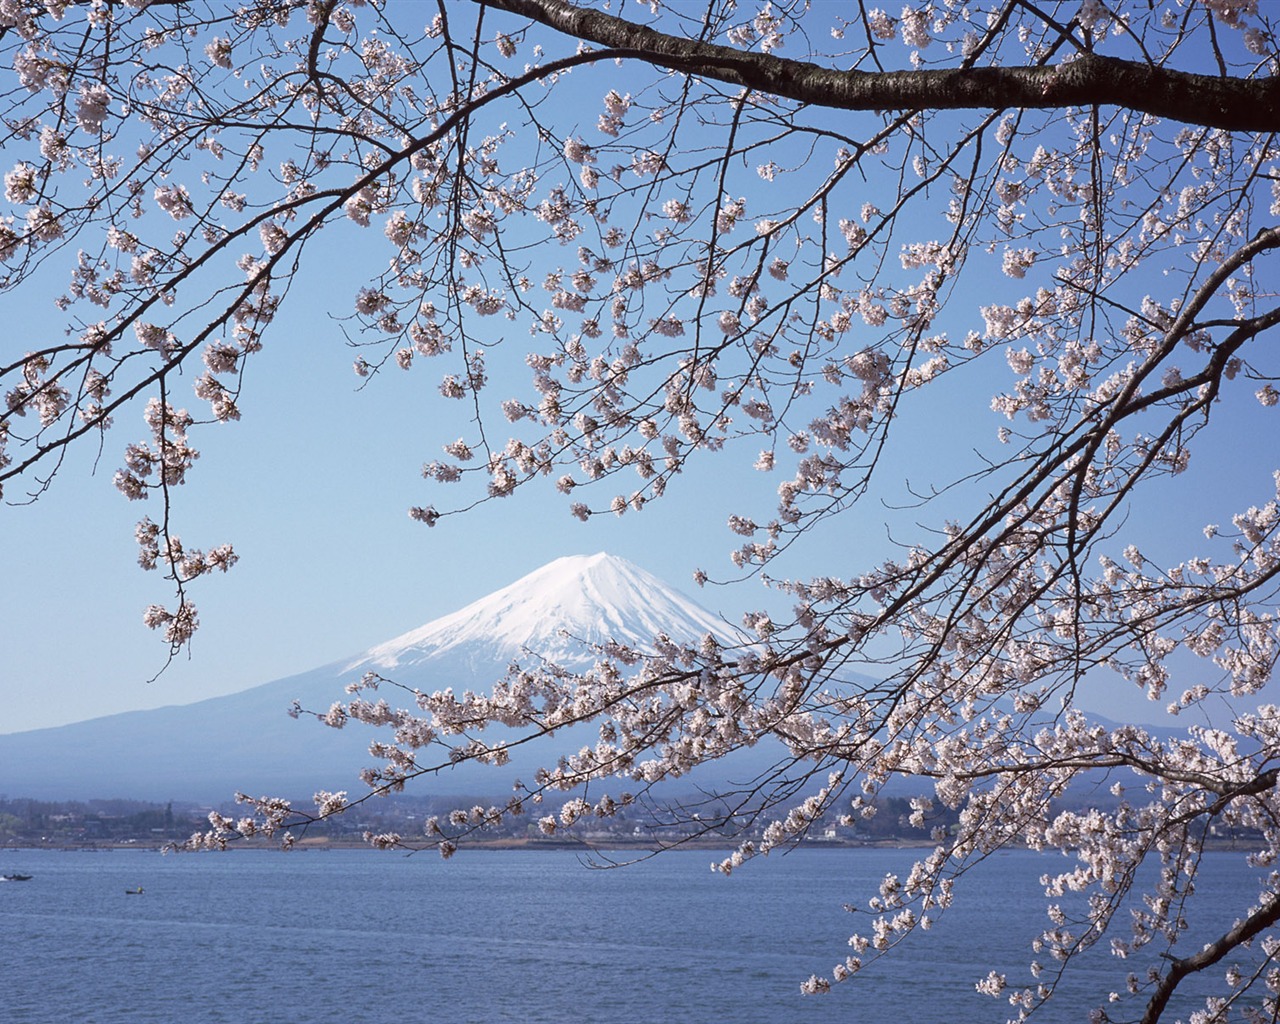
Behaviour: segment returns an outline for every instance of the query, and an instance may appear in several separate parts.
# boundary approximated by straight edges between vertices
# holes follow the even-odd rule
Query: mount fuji
[[[660,632],[678,641],[698,640],[708,633],[730,639],[737,633],[727,623],[628,561],[605,554],[560,558],[487,597],[350,658],[234,694],[185,705],[118,714],[59,727],[0,735],[0,794],[45,799],[129,798],[226,802],[236,791],[306,798],[319,789],[359,791],[358,769],[374,762],[366,749],[382,732],[355,723],[334,731],[306,718],[295,720],[286,713],[293,701],[318,712],[344,697],[344,687],[370,671],[419,689],[487,689],[515,661],[541,655],[570,667],[585,667],[592,659],[587,645],[613,640],[645,649]],[[505,793],[515,772],[467,765],[422,781],[422,795]],[[385,695],[395,706],[398,690]],[[556,759],[548,746],[540,756]]]

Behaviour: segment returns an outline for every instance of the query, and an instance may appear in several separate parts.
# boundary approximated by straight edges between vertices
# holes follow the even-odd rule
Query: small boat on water
[[[143,887],[139,886],[131,889],[125,889],[125,894],[132,895],[140,895],[144,893]]]
[[[0,875],[0,882],[10,882],[27,881],[31,880],[33,876],[28,874],[21,874],[16,873],[12,874],[6,874]]]

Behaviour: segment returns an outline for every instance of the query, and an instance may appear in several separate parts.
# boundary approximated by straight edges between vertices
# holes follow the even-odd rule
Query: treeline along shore
[[[212,810],[235,817],[238,807],[231,801],[219,806],[173,800],[162,804],[126,799],[57,801],[0,796],[0,848],[68,848],[159,847],[184,841],[194,833],[207,829]],[[538,814],[472,836],[471,845],[499,848],[550,848],[579,845],[585,841],[594,845],[655,845],[686,839],[689,825],[670,821],[659,808],[636,805],[623,809],[613,818],[588,821],[567,833],[547,837],[538,830],[537,817],[558,811],[549,800],[538,807]],[[366,832],[396,832],[410,838],[423,833],[424,822],[434,814],[442,818],[457,807],[494,802],[493,798],[425,797],[394,797],[371,800],[331,819],[300,826],[294,831],[303,846],[359,846]],[[919,829],[907,821],[911,811],[908,797],[886,797],[874,818],[860,820],[856,827],[841,824],[836,817],[817,823],[810,838],[815,842],[838,844],[928,841],[933,828],[951,823],[934,819]],[[741,831],[741,825],[715,823],[715,808],[704,808],[700,825],[705,834],[695,841],[697,845],[722,846]],[[304,811],[312,809],[308,800],[295,804]],[[768,820],[748,827],[762,829]]]

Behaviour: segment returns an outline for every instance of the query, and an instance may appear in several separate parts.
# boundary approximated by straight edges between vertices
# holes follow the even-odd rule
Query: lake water
[[[437,1024],[792,1024],[882,1021],[968,1023],[1005,1020],[1008,1003],[976,994],[972,984],[994,966],[1023,978],[1030,940],[1045,922],[1036,878],[1064,860],[1019,851],[993,858],[962,881],[956,908],[887,962],[822,996],[800,996],[798,984],[814,972],[824,974],[848,952],[846,938],[860,923],[841,904],[867,896],[885,873],[909,870],[911,850],[808,849],[754,863],[726,878],[709,872],[712,852],[675,852],[619,870],[591,870],[574,852],[464,851],[447,864],[434,854],[406,856],[362,850],[163,855],[151,852],[7,852],[0,854],[0,873],[32,873],[32,882],[0,884],[0,1021],[27,1024],[260,1024]],[[1187,941],[1187,952],[1220,932],[1257,890],[1240,854],[1212,853],[1196,897],[1207,913]],[[1083,968],[1043,1022],[1079,1022],[1122,980],[1126,966],[1102,954]],[[141,885],[143,896],[125,895],[125,889]]]

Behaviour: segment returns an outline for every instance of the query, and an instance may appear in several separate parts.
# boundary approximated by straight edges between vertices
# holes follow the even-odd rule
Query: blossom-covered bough
[[[1175,529],[1199,507],[1180,481],[1201,448],[1274,471],[1274,445],[1233,436],[1247,410],[1276,406],[1277,249],[1280,245],[1280,71],[1269,9],[1255,0],[909,2],[890,11],[850,5],[440,0],[434,3],[3,0],[5,211],[0,218],[1,281],[12,302],[56,292],[49,335],[1,356],[0,483],[13,501],[47,488],[69,446],[100,443],[141,416],[147,433],[122,451],[117,488],[158,508],[138,525],[141,564],[168,576],[175,599],[145,614],[176,653],[198,626],[189,587],[237,560],[231,546],[184,546],[173,527],[170,496],[192,470],[202,425],[239,418],[238,399],[297,272],[338,243],[365,272],[343,310],[361,376],[412,370],[458,404],[459,416],[423,474],[454,492],[410,511],[428,526],[531,485],[563,491],[571,515],[634,514],[690,474],[742,456],[778,480],[776,506],[733,516],[734,562],[791,597],[793,621],[749,615],[750,644],[609,646],[585,675],[533,661],[484,693],[408,693],[396,703],[356,693],[320,717],[384,728],[366,783],[379,792],[465,759],[505,764],[511,745],[592,721],[596,741],[521,784],[507,806],[461,810],[420,837],[373,836],[378,845],[455,844],[558,793],[572,794],[545,832],[615,809],[654,784],[770,736],[786,752],[776,771],[723,798],[729,826],[766,826],[717,867],[724,871],[793,841],[830,814],[871,815],[881,786],[904,775],[919,780],[918,822],[937,805],[961,810],[958,828],[866,903],[875,923],[811,992],[849,977],[947,909],[968,866],[1011,843],[1072,852],[1071,868],[1046,875],[1051,916],[1025,980],[993,974],[978,986],[1033,1014],[1079,951],[1103,941],[1118,957],[1114,1000],[1099,992],[1096,1019],[1160,1019],[1182,978],[1209,970],[1222,981],[1196,1019],[1275,1020],[1278,994],[1280,712],[1263,693],[1277,658],[1277,493],[1258,493],[1223,526],[1187,521],[1183,554],[1143,549],[1150,516]],[[1189,898],[1210,830],[1246,835],[1259,878],[1229,931],[1205,935]],[[970,454],[924,488],[872,560],[846,538],[881,517],[913,452],[959,435]],[[1111,676],[1195,723],[1179,738],[1094,721],[1077,706],[1078,687]],[[342,812],[345,794],[319,794],[315,815],[267,800],[241,822],[217,819],[206,843]],[[793,545],[823,546],[829,575],[774,580],[771,566]],[[1092,813],[1063,812],[1056,800],[1079,778],[1101,779],[1110,796]],[[491,395],[497,364],[528,364],[526,389]]]

